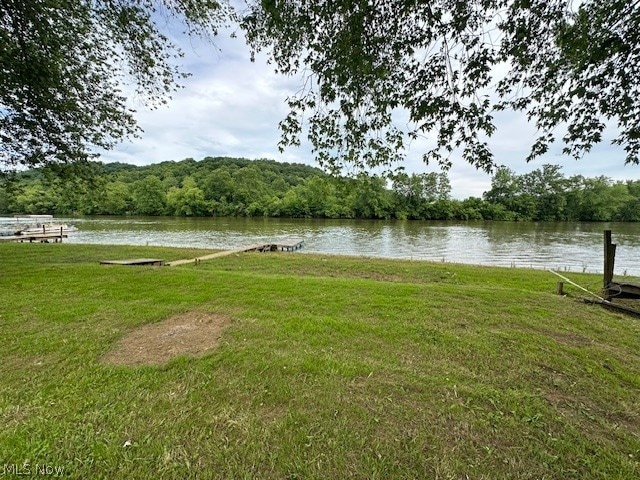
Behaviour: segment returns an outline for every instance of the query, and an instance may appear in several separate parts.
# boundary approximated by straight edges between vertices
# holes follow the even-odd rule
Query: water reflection
[[[82,217],[63,219],[80,229],[69,241],[75,243],[184,246],[218,249],[229,249],[248,244],[294,238],[305,239],[304,252],[431,260],[466,263],[543,268],[555,268],[563,270],[597,272],[602,271],[602,231],[611,228],[617,248],[616,272],[640,276],[640,224],[566,223],[452,222],[336,220],[247,218],[107,217]]]

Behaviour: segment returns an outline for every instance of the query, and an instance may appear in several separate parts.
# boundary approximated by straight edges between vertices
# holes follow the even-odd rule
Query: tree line
[[[91,176],[73,176],[49,175],[47,169],[33,169],[18,173],[0,188],[0,214],[121,215],[223,216],[443,220],[566,221],[640,221],[640,181],[615,182],[607,177],[563,176],[560,166],[548,165],[520,176],[505,166],[495,170],[490,189],[480,198],[452,199],[449,179],[445,172],[413,174],[399,172],[388,178],[363,173],[355,177],[335,177],[309,165],[280,163],[270,160],[253,160],[222,157],[208,157],[200,161],[189,159],[138,167],[126,164],[90,162]]]

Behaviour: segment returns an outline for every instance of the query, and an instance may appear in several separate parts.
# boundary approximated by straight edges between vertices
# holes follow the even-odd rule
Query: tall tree
[[[167,209],[169,214],[179,216],[205,216],[212,213],[213,206],[211,202],[206,201],[204,193],[197,185],[195,181],[192,177],[185,177],[180,188],[176,187],[171,187],[167,193],[166,197]]]
[[[143,179],[135,182],[133,186],[132,196],[134,205],[135,213],[145,215],[163,215],[166,211],[166,204],[167,200],[165,191],[161,181],[156,175],[149,175]]]
[[[616,215],[626,204],[630,202],[633,198],[628,192],[626,185],[621,183],[613,183],[611,179],[603,176],[585,179],[582,195],[582,203],[580,206],[580,219],[586,221],[606,221],[615,219]]]
[[[535,219],[545,221],[560,221],[566,219],[565,210],[567,201],[566,194],[566,190],[567,182],[561,172],[561,166],[545,164],[541,169],[537,169],[529,173],[522,176],[520,180],[523,194],[529,195],[535,199],[536,207]]]
[[[307,72],[305,88],[289,99],[290,113],[282,123],[282,145],[298,144],[304,121],[308,117],[309,137],[324,165],[336,169],[350,163],[363,168],[390,164],[401,158],[406,141],[425,134],[435,138],[424,158],[450,167],[451,152],[459,147],[468,162],[487,171],[495,165],[486,139],[495,132],[494,112],[504,109],[523,110],[541,133],[531,148],[529,159],[545,153],[563,127],[564,152],[579,158],[601,139],[606,122],[617,124],[616,142],[626,150],[626,163],[640,162],[640,97],[637,93],[640,82],[640,1],[631,0],[436,0],[421,2],[402,0],[265,0],[253,3],[243,22],[253,48],[267,50],[280,70],[286,73]],[[401,129],[394,115],[400,108],[409,113],[409,128]]]
[[[303,88],[289,99],[290,113],[282,122],[282,145],[297,144],[307,121],[309,138],[322,165],[337,172],[346,164],[364,169],[401,161],[406,142],[423,135],[434,140],[423,158],[450,167],[451,152],[461,148],[465,161],[489,171],[495,164],[486,138],[495,132],[494,113],[502,109],[523,110],[541,133],[531,148],[529,159],[545,153],[559,130],[567,154],[579,157],[601,140],[606,123],[617,125],[615,141],[626,151],[626,163],[640,163],[640,2],[636,0],[470,0],[247,0],[236,11],[228,0],[2,0],[0,8],[0,170],[25,165],[66,163],[85,159],[97,147],[108,148],[123,137],[137,134],[134,112],[128,106],[123,84],[134,83],[139,98],[154,106],[164,103],[183,75],[175,66],[180,53],[160,27],[175,18],[185,23],[189,33],[215,35],[218,28],[239,18],[254,51],[266,50],[277,69],[286,74],[307,72]],[[409,116],[408,128],[396,121],[401,110]]]
[[[484,199],[490,202],[503,205],[508,209],[512,209],[514,205],[516,197],[521,194],[521,186],[519,178],[514,171],[505,166],[500,166],[495,171],[492,178],[491,189],[483,194]]]
[[[228,23],[231,14],[225,0],[2,0],[0,7],[0,172],[22,165],[31,166],[72,163],[86,160],[96,148],[110,148],[124,137],[135,135],[138,130],[133,111],[127,103],[126,84],[134,84],[136,99],[153,108],[165,103],[184,75],[175,66],[181,53],[161,30],[168,20],[180,19],[191,34],[214,35],[219,26]]]

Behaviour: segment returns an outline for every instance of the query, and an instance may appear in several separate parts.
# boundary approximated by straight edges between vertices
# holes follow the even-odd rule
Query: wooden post
[[[604,262],[603,285],[605,292],[605,299],[610,299],[608,289],[613,279],[615,260],[616,244],[613,244],[611,240],[611,230],[604,230]]]
[[[563,289],[564,283],[562,282],[557,282],[556,291],[557,295],[561,295],[560,296],[564,295]]]

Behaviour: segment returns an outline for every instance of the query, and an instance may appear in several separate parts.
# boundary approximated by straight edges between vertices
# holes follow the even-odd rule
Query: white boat
[[[68,226],[67,224],[54,221],[53,215],[15,215],[10,218],[0,218],[0,236],[15,236],[26,235],[49,234],[61,234],[66,235],[70,231],[74,231],[76,227]]]

